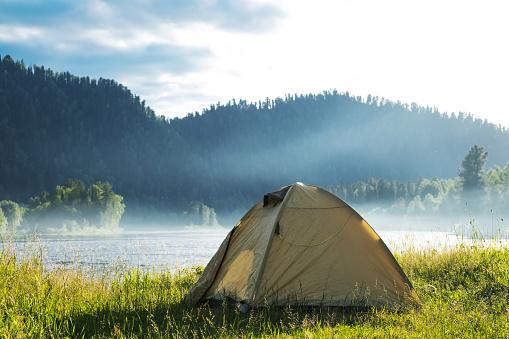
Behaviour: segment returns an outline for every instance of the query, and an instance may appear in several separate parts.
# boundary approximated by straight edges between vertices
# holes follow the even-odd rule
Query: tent
[[[301,183],[297,183],[267,194],[251,208],[229,233],[206,267],[198,280],[186,296],[187,304],[214,299],[222,300],[226,298],[253,307],[268,305],[280,305],[295,304],[307,306],[399,306],[411,300],[419,304],[420,300],[406,275],[382,240],[363,218],[341,199],[322,189]]]

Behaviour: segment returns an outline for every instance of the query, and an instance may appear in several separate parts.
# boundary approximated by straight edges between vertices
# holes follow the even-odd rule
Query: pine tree
[[[460,166],[458,170],[458,176],[461,181],[463,190],[473,190],[477,189],[484,188],[485,180],[485,166],[488,160],[488,152],[483,149],[483,147],[476,145],[474,145],[462,161]]]

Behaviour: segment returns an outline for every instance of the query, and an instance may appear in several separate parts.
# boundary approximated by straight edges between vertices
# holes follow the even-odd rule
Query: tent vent
[[[264,195],[264,200],[263,207],[267,206],[271,200],[272,201],[273,201],[275,206],[278,202],[282,202],[284,199],[291,186],[287,186],[279,190]]]

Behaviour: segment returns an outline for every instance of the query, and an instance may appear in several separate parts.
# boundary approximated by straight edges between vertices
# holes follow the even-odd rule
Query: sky
[[[153,108],[157,115],[180,118],[191,112],[200,112],[214,104],[243,99],[251,102],[293,94],[319,93],[325,90],[335,90],[366,98],[368,94],[404,103],[435,107],[442,113],[471,113],[476,118],[509,127],[509,106],[506,102],[509,92],[509,22],[506,18],[509,6],[505,1],[433,0],[421,1],[375,0],[130,0],[0,0],[0,56],[8,55],[29,65],[44,66],[58,72],[69,71],[73,75],[113,79],[126,86]]]

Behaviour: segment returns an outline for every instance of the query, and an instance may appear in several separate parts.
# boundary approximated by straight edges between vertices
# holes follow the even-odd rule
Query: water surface
[[[14,244],[17,254],[22,256],[26,253],[35,253],[40,254],[46,267],[50,269],[61,267],[99,270],[121,268],[137,268],[142,269],[173,270],[190,267],[197,265],[206,265],[228,233],[230,229],[219,229],[215,230],[184,230],[149,232],[125,232],[118,234],[106,236],[102,235],[68,236],[44,235],[31,240],[16,240]],[[400,252],[413,248],[432,250],[442,250],[448,247],[455,246],[459,243],[472,242],[472,239],[446,232],[386,231],[379,231],[378,234],[392,251]],[[487,245],[494,240],[482,240]]]

